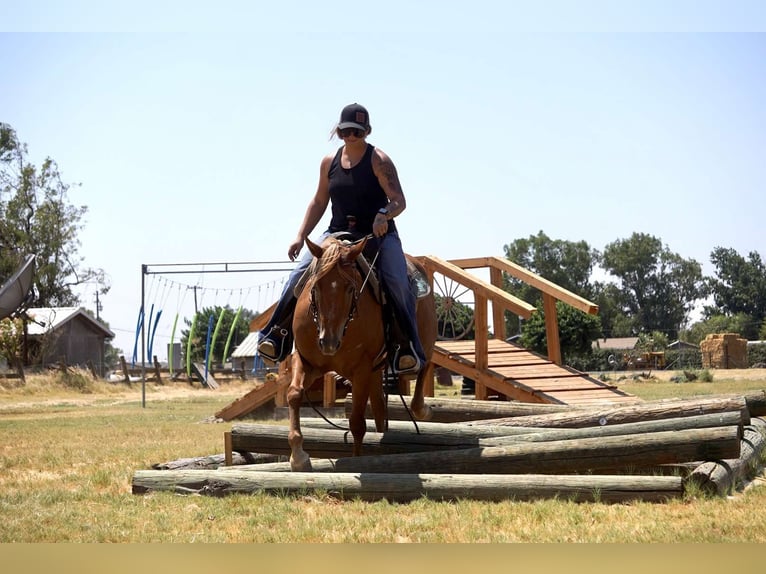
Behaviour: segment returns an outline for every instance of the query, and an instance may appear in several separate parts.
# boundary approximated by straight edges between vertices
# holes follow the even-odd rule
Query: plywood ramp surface
[[[514,400],[529,402],[580,405],[590,404],[638,402],[639,399],[611,385],[569,367],[558,365],[535,353],[515,344],[491,338],[488,342],[487,368],[479,370],[476,365],[475,341],[438,341],[434,350],[433,363],[472,379],[499,393],[503,394]]]

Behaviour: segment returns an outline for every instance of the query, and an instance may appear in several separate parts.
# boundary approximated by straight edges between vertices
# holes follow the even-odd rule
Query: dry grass
[[[136,497],[129,492],[133,471],[178,458],[220,453],[223,449],[223,432],[232,425],[201,422],[249,389],[248,384],[230,383],[215,392],[178,383],[161,386],[147,384],[145,409],[140,384],[130,387],[96,382],[88,389],[74,389],[53,378],[29,381],[25,388],[0,380],[0,542],[537,542],[766,542],[766,488],[753,488],[730,499],[688,498],[663,504],[636,503],[628,504],[575,503],[558,500],[492,503],[469,501],[439,503],[423,499],[407,504],[341,502],[323,495],[297,497],[235,495],[223,499],[162,493]],[[625,389],[640,396],[667,393],[668,398],[693,387],[662,381],[626,382]],[[718,376],[703,389],[717,393],[766,388],[763,381],[725,381]],[[455,394],[456,387],[440,388],[440,394]]]

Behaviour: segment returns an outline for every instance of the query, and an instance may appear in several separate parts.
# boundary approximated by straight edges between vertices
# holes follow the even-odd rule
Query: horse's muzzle
[[[320,350],[324,356],[332,356],[336,354],[340,346],[340,339],[335,337],[319,337],[318,342]]]

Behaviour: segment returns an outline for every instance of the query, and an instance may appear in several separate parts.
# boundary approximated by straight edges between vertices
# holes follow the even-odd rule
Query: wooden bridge
[[[439,273],[442,280],[455,282],[473,294],[475,340],[437,341],[432,359],[433,363],[474,380],[476,384],[475,399],[487,399],[492,392],[517,401],[562,404],[580,404],[610,402],[637,402],[637,398],[586,374],[562,365],[557,317],[556,302],[561,301],[589,314],[597,314],[598,306],[505,259],[492,257],[444,261],[432,255],[419,258],[428,271],[432,285],[441,282],[433,277]],[[502,290],[503,272],[540,290],[542,294],[545,319],[548,354],[546,358],[514,344],[506,342],[505,312],[509,311],[527,320],[537,311],[535,307]],[[483,268],[489,269],[490,284],[484,282],[465,270]],[[500,338],[489,333],[500,334]]]

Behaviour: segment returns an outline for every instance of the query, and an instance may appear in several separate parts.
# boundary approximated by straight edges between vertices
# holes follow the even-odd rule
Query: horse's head
[[[366,239],[354,244],[345,244],[330,238],[322,247],[306,239],[308,248],[315,258],[313,270],[308,287],[311,299],[311,311],[317,328],[319,348],[324,355],[332,356],[337,352],[349,323],[354,319],[361,286],[361,276],[356,267],[356,259],[362,252],[366,244]]]

